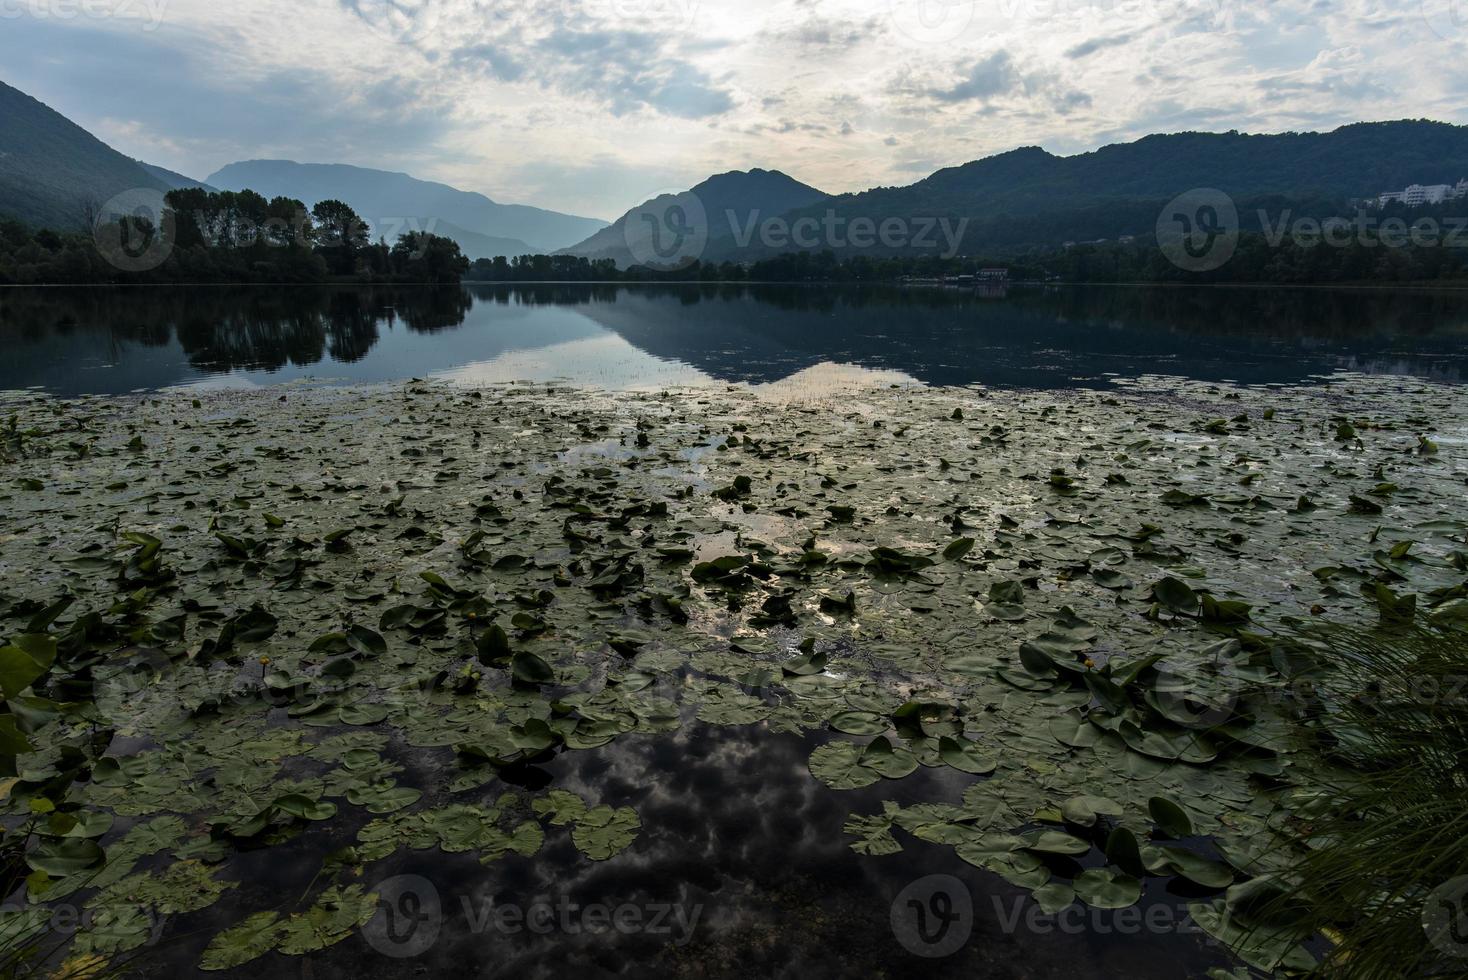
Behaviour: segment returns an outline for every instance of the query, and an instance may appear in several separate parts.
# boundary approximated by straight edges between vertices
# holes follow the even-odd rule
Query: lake
[[[1468,291],[1249,288],[1021,286],[989,292],[923,287],[532,284],[442,288],[209,287],[0,289],[0,389],[34,388],[67,397],[197,386],[249,387],[304,380],[361,383],[432,377],[474,382],[563,381],[618,390],[729,383],[819,385],[836,376],[886,382],[1055,389],[1107,387],[1113,378],[1155,374],[1252,384],[1293,384],[1341,371],[1411,375],[1457,383],[1464,376]]]
[[[43,791],[68,797],[29,859],[60,882],[0,924],[60,933],[79,903],[92,919],[51,941],[52,957],[96,953],[141,975],[392,977],[413,973],[509,977],[1199,977],[1231,960],[1219,943],[1231,883],[1261,876],[1330,776],[1336,732],[1302,682],[1301,623],[1375,624],[1411,595],[1433,610],[1461,595],[1468,409],[1461,394],[1468,292],[1023,287],[992,296],[948,289],[549,285],[436,289],[225,288],[0,290],[0,455],[6,455],[0,626],[55,645],[40,691],[88,706],[83,716],[25,697],[27,749],[0,816],[26,821]],[[73,783],[81,746],[107,757]],[[411,377],[465,382],[344,387]]]

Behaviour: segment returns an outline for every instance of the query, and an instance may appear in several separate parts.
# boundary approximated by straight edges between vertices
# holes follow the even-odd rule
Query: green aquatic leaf
[[[25,863],[34,870],[43,872],[55,879],[84,872],[103,863],[107,855],[94,840],[86,838],[62,838],[42,841],[39,845],[25,854]]]
[[[13,638],[10,644],[0,647],[0,686],[5,698],[13,700],[50,670],[55,660],[57,647],[55,638],[48,635],[24,634]]]
[[[578,820],[587,811],[587,805],[581,797],[567,791],[552,789],[548,794],[533,801],[532,808],[537,815],[548,819],[553,826],[565,826]]]
[[[945,561],[955,561],[964,557],[974,548],[976,541],[972,538],[959,538],[944,548],[942,555]]]
[[[1173,800],[1160,796],[1154,796],[1149,800],[1148,807],[1153,820],[1166,835],[1175,839],[1182,839],[1194,835],[1192,822],[1186,811]]]
[[[252,961],[274,949],[284,936],[284,926],[279,912],[271,910],[252,914],[239,925],[224,931],[215,936],[201,956],[199,968],[206,971],[217,971],[231,969]]]
[[[875,771],[886,779],[901,779],[915,771],[919,764],[914,753],[902,746],[894,746],[889,738],[880,735],[867,745],[861,752],[861,765]]]
[[[878,782],[881,777],[874,769],[862,765],[863,751],[861,746],[849,742],[837,741],[820,746],[812,752],[809,762],[809,769],[814,776],[830,788],[840,790],[858,789]]]
[[[387,645],[385,639],[377,632],[361,626],[354,625],[348,628],[345,635],[347,642],[352,649],[364,656],[380,656],[387,653]]]
[[[1069,834],[1053,831],[1043,831],[1023,836],[1026,850],[1042,853],[1073,856],[1081,856],[1091,852],[1091,844]]]
[[[1100,868],[1091,868],[1080,873],[1073,882],[1076,895],[1087,904],[1097,909],[1120,909],[1130,907],[1140,900],[1142,889],[1141,881],[1129,875]]]
[[[1184,582],[1172,577],[1165,577],[1152,586],[1152,596],[1155,601],[1172,612],[1194,616],[1198,611],[1200,603],[1198,594]]]
[[[347,797],[352,804],[365,807],[371,814],[387,814],[396,812],[416,803],[423,795],[421,791],[410,787],[397,786],[390,782],[363,787],[354,787],[348,790]]]
[[[852,735],[862,736],[882,734],[889,730],[891,725],[885,717],[875,712],[865,711],[844,711],[831,718],[830,723],[831,728],[837,731]]]
[[[1148,871],[1153,874],[1176,874],[1200,886],[1217,889],[1226,888],[1234,882],[1234,875],[1226,865],[1205,858],[1185,848],[1176,846],[1150,846],[1142,849],[1141,857]]]
[[[1045,915],[1056,915],[1074,903],[1076,896],[1075,889],[1070,885],[1058,882],[1052,882],[1032,891],[1032,897]]]
[[[277,948],[286,955],[302,955],[319,951],[334,945],[345,939],[356,929],[366,924],[377,913],[378,897],[376,893],[366,892],[362,886],[353,884],[344,888],[333,886],[322,892],[310,909],[303,913],[293,915],[279,925]]]
[[[987,753],[977,744],[966,739],[944,736],[939,741],[939,756],[943,763],[962,772],[978,775],[988,775],[996,770],[998,763],[998,759]]]
[[[1061,804],[1061,813],[1066,822],[1085,827],[1094,826],[1100,817],[1120,817],[1124,812],[1122,805],[1106,797],[1090,795],[1075,796]]]
[[[555,679],[554,671],[548,663],[537,655],[527,652],[521,652],[514,655],[511,666],[511,672],[515,680],[523,684],[538,685],[553,683]]]
[[[572,839],[578,849],[595,861],[607,860],[629,847],[635,840],[641,829],[640,817],[635,810],[629,807],[615,808],[603,805],[588,810],[576,820],[572,832]]]
[[[851,815],[847,820],[843,828],[844,833],[859,838],[850,844],[851,849],[860,854],[873,857],[890,855],[903,851],[903,846],[891,835],[892,819],[886,816],[867,816]]]

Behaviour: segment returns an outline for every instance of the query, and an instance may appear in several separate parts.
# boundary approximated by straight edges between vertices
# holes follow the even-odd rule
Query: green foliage
[[[1287,869],[1294,886],[1259,906],[1262,921],[1297,920],[1296,932],[1306,934],[1328,929],[1339,941],[1321,968],[1321,975],[1378,980],[1409,976],[1462,976],[1462,961],[1423,937],[1424,913],[1435,889],[1468,872],[1468,787],[1463,778],[1464,759],[1468,759],[1468,702],[1463,693],[1468,670],[1468,634],[1460,630],[1406,627],[1384,630],[1334,628],[1312,631],[1301,638],[1333,663],[1308,722],[1320,751],[1342,766],[1316,791],[1316,801],[1297,828],[1299,843],[1309,850],[1304,858]]]

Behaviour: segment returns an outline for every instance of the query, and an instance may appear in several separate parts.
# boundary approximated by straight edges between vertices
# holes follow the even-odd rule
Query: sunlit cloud
[[[1232,0],[882,0],[580,0],[241,0],[155,0],[130,4],[138,16],[59,16],[40,0],[16,5],[0,32],[0,77],[45,101],[131,155],[201,178],[235,160],[272,156],[400,169],[515,202],[610,218],[657,191],[690,186],[712,173],[755,166],[779,169],[835,193],[913,181],[925,171],[1024,145],[1071,153],[1157,131],[1205,128],[1266,132],[1422,115],[1468,123],[1468,75],[1459,38],[1416,8],[1361,0],[1288,0],[1248,5]]]

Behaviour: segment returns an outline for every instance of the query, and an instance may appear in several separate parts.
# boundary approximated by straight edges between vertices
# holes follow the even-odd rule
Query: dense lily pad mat
[[[1288,972],[1311,963],[1300,937],[1236,922],[1287,859],[1272,834],[1309,802],[1319,763],[1298,739],[1291,690],[1323,666],[1279,631],[1294,620],[1463,622],[1466,401],[1458,389],[1349,377],[1323,388],[1247,390],[1146,380],[1112,395],[887,389],[824,405],[776,404],[746,390],[617,396],[525,386],[469,391],[432,386],[61,402],[23,395],[4,396],[0,658],[7,842],[24,851],[29,902],[74,900],[101,910],[66,953],[91,965],[142,947],[157,916],[198,911],[238,890],[232,857],[343,821],[356,828],[349,847],[322,854],[313,892],[284,907],[248,908],[208,945],[199,966],[211,970],[332,947],[373,915],[370,866],[403,850],[533,857],[553,834],[569,840],[588,862],[614,860],[648,830],[637,812],[525,777],[540,760],[701,723],[827,734],[808,767],[833,792],[890,785],[891,802],[848,820],[851,847],[871,860],[897,861],[910,835],[1031,891],[1042,909],[1128,907],[1150,879],[1178,880],[1198,896],[1193,918],[1261,969]],[[951,770],[966,788],[949,800],[912,803],[900,784],[923,767]],[[429,753],[444,776],[433,786],[405,782],[405,752]],[[3,928],[15,944],[33,919],[11,912]]]

